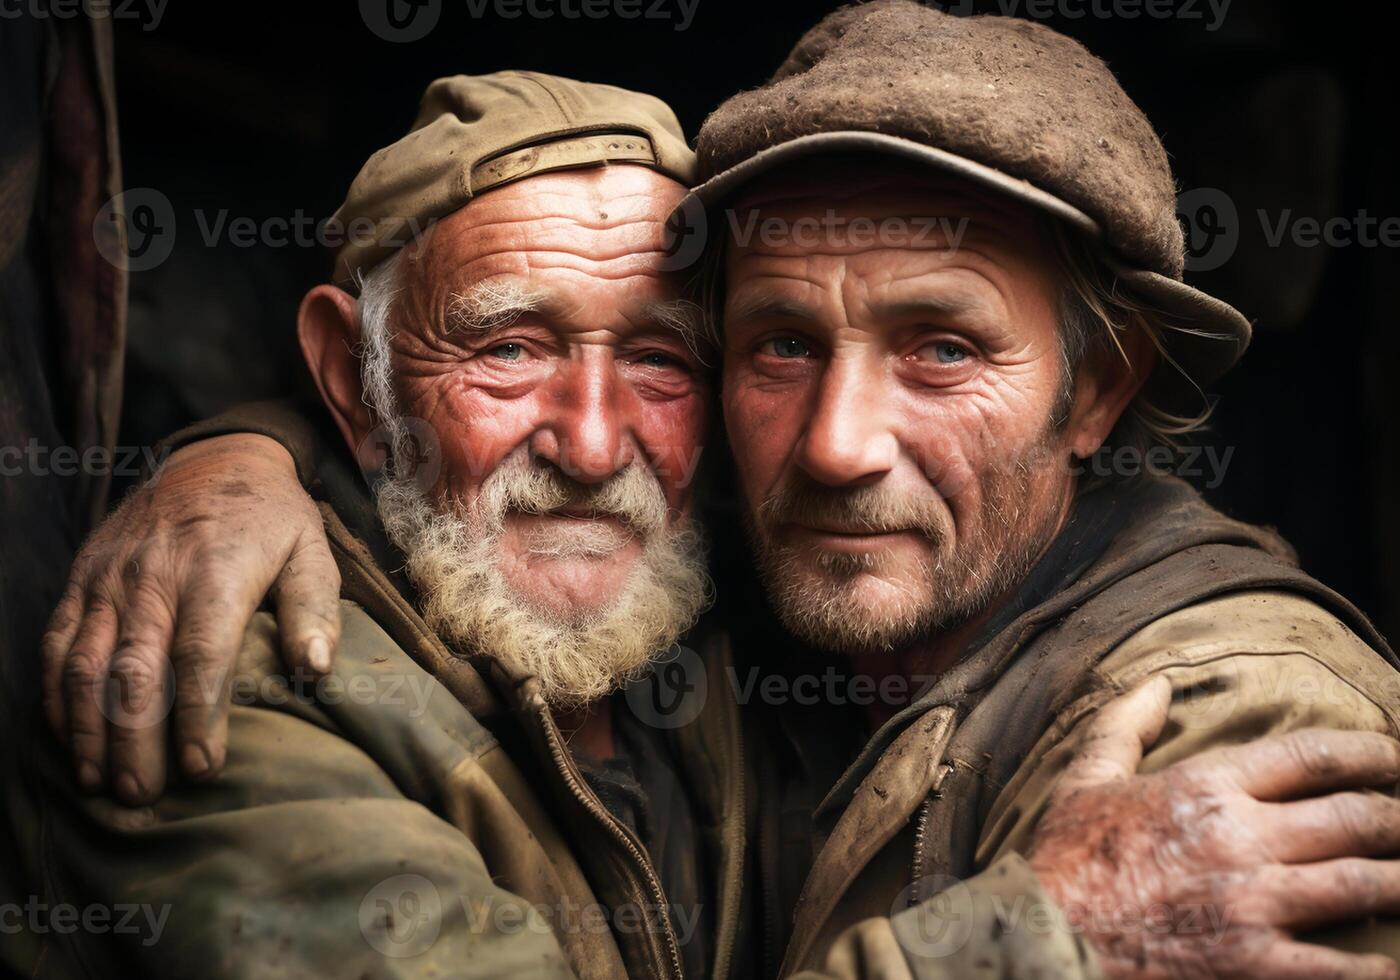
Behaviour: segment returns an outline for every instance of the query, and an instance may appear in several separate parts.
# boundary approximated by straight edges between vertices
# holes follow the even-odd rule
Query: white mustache
[[[636,537],[634,533],[597,520],[575,519],[563,528],[532,527],[525,534],[525,543],[529,554],[542,557],[564,558],[581,557],[601,557],[619,551]]]
[[[582,528],[589,518],[615,518],[636,534],[646,537],[665,529],[669,508],[659,480],[643,463],[635,462],[599,485],[581,484],[554,468],[533,463],[525,452],[517,451],[503,461],[482,485],[477,504],[479,518],[496,530],[503,529],[505,516],[511,512],[543,516],[566,510],[584,511],[588,516],[576,518]],[[609,527],[595,524],[593,541],[601,541],[603,536],[617,537]],[[577,530],[571,530],[569,536],[582,541]]]

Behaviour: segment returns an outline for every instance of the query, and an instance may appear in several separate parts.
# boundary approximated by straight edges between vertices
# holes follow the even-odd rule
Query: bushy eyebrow
[[[870,309],[875,316],[882,318],[910,318],[918,316],[954,316],[971,313],[976,314],[987,312],[985,305],[974,297],[963,295],[941,295],[872,303]]]
[[[542,311],[555,305],[555,297],[547,290],[530,287],[519,279],[498,277],[479,282],[464,290],[451,295],[446,312],[446,322],[449,332],[483,333],[510,325],[526,313]]]
[[[645,303],[629,319],[634,326],[644,329],[649,327],[661,333],[673,333],[679,335],[690,351],[703,363],[708,363],[705,356],[717,346],[717,337],[704,310],[699,304],[683,299],[663,301],[653,301]]]
[[[747,300],[737,301],[734,306],[725,310],[725,320],[737,322],[753,319],[773,318],[782,319],[813,320],[817,319],[817,313],[812,308],[788,298],[772,296],[758,296]]]

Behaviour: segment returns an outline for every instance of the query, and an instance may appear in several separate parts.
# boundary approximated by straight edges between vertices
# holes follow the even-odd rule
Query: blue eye
[[[811,349],[801,339],[790,337],[786,337],[769,341],[764,344],[764,350],[770,350],[776,356],[782,358],[801,358],[811,356]]]
[[[639,356],[638,362],[651,367],[667,367],[675,365],[678,363],[675,359],[665,354],[658,352],[650,352]]]
[[[934,351],[934,357],[939,363],[950,364],[958,363],[966,359],[968,355],[966,350],[957,344],[949,342],[938,342],[930,345]]]
[[[518,361],[523,353],[523,348],[520,344],[512,343],[506,343],[490,349],[488,353],[503,360],[512,361]]]

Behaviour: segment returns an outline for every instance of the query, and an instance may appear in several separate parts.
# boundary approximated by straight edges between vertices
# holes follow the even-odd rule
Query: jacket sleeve
[[[1208,601],[1164,617],[1125,641],[1100,664],[1097,692],[1067,706],[994,802],[976,854],[979,868],[1029,849],[1035,826],[1098,708],[1115,694],[1132,689],[1151,676],[1166,675],[1175,691],[1164,732],[1138,768],[1146,774],[1215,748],[1309,727],[1399,734],[1400,674],[1335,617],[1307,599],[1281,592],[1251,591]],[[1354,952],[1384,952],[1400,960],[1400,918],[1379,917],[1301,938]]]
[[[1246,592],[1200,604],[1156,621],[1113,651],[1099,667],[1096,693],[1067,706],[996,800],[979,843],[977,865],[985,871],[892,918],[866,920],[847,930],[832,947],[822,971],[801,974],[804,979],[937,978],[1043,975],[1074,978],[1101,976],[1096,960],[1022,858],[1058,780],[1075,753],[1096,710],[1113,697],[1160,673],[1171,679],[1175,693],[1163,736],[1144,759],[1139,771],[1152,772],[1210,749],[1311,726],[1399,734],[1400,674],[1334,617],[1306,599],[1276,592]],[[1400,918],[1380,917],[1303,936],[1307,940],[1354,952],[1382,952],[1400,960]]]
[[[1016,854],[1006,855],[978,874],[892,917],[868,919],[846,930],[829,950],[823,970],[798,973],[797,980],[991,980],[1006,977],[1053,977],[1068,980],[1097,980],[1101,975],[1093,953],[1069,926],[1057,904],[1041,887],[1031,868]]]
[[[226,435],[245,433],[262,435],[281,443],[294,460],[298,477],[304,487],[311,488],[327,445],[338,445],[340,437],[323,419],[325,412],[321,405],[308,399],[286,399],[241,404],[211,418],[198,421],[166,437],[155,448],[156,459],[163,460],[170,454],[194,442]]]
[[[486,732],[447,732],[437,743],[408,736],[411,726],[434,727],[407,709],[367,733],[344,727],[335,713],[319,706],[329,695],[276,676],[275,623],[264,613],[255,620],[234,690],[228,761],[221,777],[205,785],[176,783],[156,806],[137,810],[75,793],[60,758],[40,770],[48,775],[43,874],[50,904],[133,911],[121,929],[77,930],[65,936],[38,976],[361,977],[569,977],[573,974],[551,926],[531,904],[498,886],[468,833],[429,810],[431,786],[412,787],[371,757],[368,738],[381,738],[386,752],[405,754],[404,769],[460,771],[472,737],[487,738]],[[337,689],[339,698],[413,698],[400,683],[391,687],[360,674]]]

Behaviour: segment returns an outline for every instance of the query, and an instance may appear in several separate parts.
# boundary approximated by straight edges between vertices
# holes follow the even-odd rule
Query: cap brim
[[[693,211],[696,202],[709,213],[731,199],[739,189],[757,177],[796,160],[820,154],[870,152],[902,158],[964,178],[1011,197],[1060,220],[1091,239],[1103,242],[1103,230],[1095,219],[1069,203],[1025,181],[959,155],[901,137],[861,131],[839,131],[801,136],[761,151],[698,185],[676,209]],[[1168,353],[1180,371],[1163,364],[1153,382],[1163,397],[1195,393],[1197,386],[1209,384],[1225,373],[1242,356],[1251,338],[1251,323],[1233,307],[1176,279],[1109,259],[1116,276],[1166,317],[1173,328],[1167,335]]]

